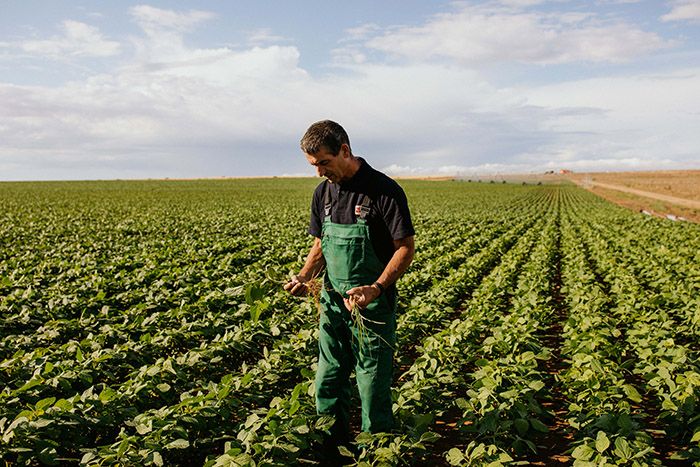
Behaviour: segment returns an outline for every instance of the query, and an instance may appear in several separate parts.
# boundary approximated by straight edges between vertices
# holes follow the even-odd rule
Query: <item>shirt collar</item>
[[[360,166],[355,174],[348,180],[339,185],[344,189],[349,189],[360,185],[367,176],[371,170],[371,166],[361,157],[357,157],[360,163]]]

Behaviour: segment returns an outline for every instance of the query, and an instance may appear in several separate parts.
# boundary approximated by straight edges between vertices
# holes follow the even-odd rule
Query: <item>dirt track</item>
[[[647,191],[639,190],[623,186],[604,183],[593,181],[589,181],[573,179],[573,181],[583,187],[597,186],[602,188],[624,192],[657,200],[666,202],[693,209],[700,209],[700,201],[690,200]]]

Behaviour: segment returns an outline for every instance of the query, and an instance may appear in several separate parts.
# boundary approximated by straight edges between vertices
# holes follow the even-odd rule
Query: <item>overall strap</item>
[[[365,223],[371,211],[372,198],[366,194],[362,194],[362,199],[361,203],[355,206],[355,213],[358,223]],[[330,183],[327,181],[323,189],[324,193],[323,194],[324,210],[323,219],[330,221],[332,208],[331,187]]]
[[[371,210],[371,206],[372,200],[367,194],[363,194],[363,198],[361,203],[356,206],[356,214],[358,223],[365,223],[369,214]]]
[[[324,219],[330,218],[331,214],[331,204],[332,206],[331,197],[331,184],[326,180],[324,188]]]

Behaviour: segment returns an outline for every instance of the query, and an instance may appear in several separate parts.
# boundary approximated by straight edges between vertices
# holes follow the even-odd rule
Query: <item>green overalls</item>
[[[339,443],[350,441],[349,416],[351,394],[350,375],[354,368],[362,406],[362,431],[375,433],[392,430],[393,425],[391,392],[393,349],[396,339],[395,297],[391,289],[372,302],[361,312],[366,328],[362,334],[343,302],[344,293],[353,287],[372,284],[381,274],[385,267],[375,254],[365,217],[369,212],[371,200],[365,196],[362,205],[355,208],[358,213],[356,224],[339,224],[331,222],[330,192],[327,185],[325,197],[325,216],[322,226],[322,250],[326,265],[321,304],[319,347],[319,361],[316,376],[316,401],[318,413],[332,415],[337,419],[331,431],[332,438]]]

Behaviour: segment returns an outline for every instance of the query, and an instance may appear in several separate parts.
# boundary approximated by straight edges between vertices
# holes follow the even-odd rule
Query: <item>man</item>
[[[353,155],[347,133],[339,124],[326,120],[312,124],[301,140],[301,148],[310,164],[317,168],[318,175],[326,178],[316,189],[313,196],[309,233],[316,237],[302,269],[283,288],[294,295],[305,295],[309,290],[306,283],[325,269],[321,302],[318,367],[316,377],[316,401],[318,413],[336,417],[329,442],[334,445],[350,442],[349,417],[351,390],[349,378],[354,368],[362,406],[362,431],[377,433],[391,430],[393,425],[391,392],[393,355],[396,338],[396,281],[411,263],[414,253],[414,232],[405,194],[396,182],[373,168],[363,159]]]

